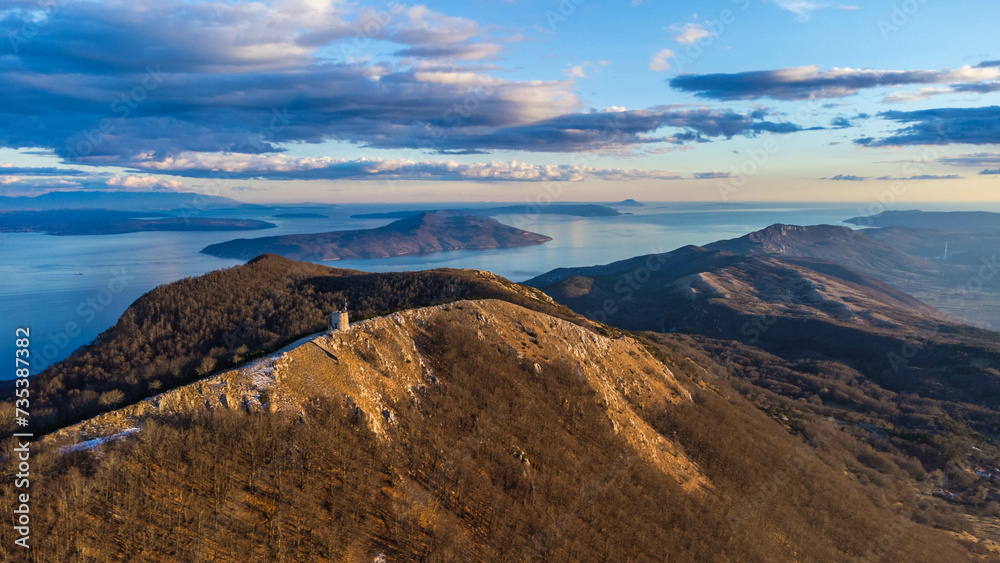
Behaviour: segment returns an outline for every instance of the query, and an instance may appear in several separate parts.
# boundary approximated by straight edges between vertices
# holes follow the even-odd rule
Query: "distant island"
[[[932,212],[915,210],[905,210],[901,211],[886,211],[875,215],[855,217],[845,220],[844,222],[857,225],[872,227],[887,227],[891,226],[917,228],[933,229],[956,232],[1000,232],[1000,213],[980,211]]]
[[[617,203],[611,205],[618,207],[645,207],[645,204],[639,202],[633,199],[629,198]]]
[[[0,232],[34,232],[61,236],[118,234],[148,231],[222,231],[255,230],[274,228],[275,224],[258,220],[194,217],[176,217],[159,213],[123,211],[100,209],[57,209],[45,211],[0,211]]]
[[[329,218],[329,216],[327,215],[316,213],[282,213],[273,215],[272,218],[295,218],[299,219],[318,218]]]
[[[379,213],[369,213],[352,215],[351,218],[366,219],[391,218],[406,218],[418,213],[437,212],[443,212],[452,214],[488,216],[501,215],[564,215],[586,217],[619,216],[621,213],[607,206],[592,204],[547,204],[541,205],[526,204],[519,205],[483,208],[472,208],[429,210],[409,210]]]
[[[245,208],[254,209],[261,206],[244,203],[230,198],[193,193],[177,192],[129,192],[107,191],[75,191],[65,192],[55,191],[32,197],[26,196],[10,197],[0,195],[0,210],[51,210],[84,208],[91,209],[110,209],[134,211],[188,209],[192,210]]]
[[[436,212],[423,212],[374,229],[288,235],[250,239],[237,239],[207,246],[201,253],[226,258],[250,259],[265,253],[272,253],[298,260],[321,260],[364,259],[414,255],[446,250],[499,248],[542,244],[552,239],[547,236],[518,229],[481,216]]]

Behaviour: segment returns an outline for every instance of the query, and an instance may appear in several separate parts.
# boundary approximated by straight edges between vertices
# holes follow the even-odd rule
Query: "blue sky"
[[[927,0],[838,3],[803,0],[729,0],[710,2],[555,0],[472,1],[413,4],[296,0],[262,2],[10,0],[0,6],[0,85],[0,190],[5,195],[33,195],[52,190],[180,190],[225,195],[248,201],[516,201],[553,197],[564,200],[779,200],[864,201],[888,198],[913,201],[994,201],[1000,174],[1000,55],[995,38],[1000,9],[996,2],[949,3]]]

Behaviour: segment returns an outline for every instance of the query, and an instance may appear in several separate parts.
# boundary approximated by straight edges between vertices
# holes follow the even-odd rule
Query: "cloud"
[[[862,9],[858,6],[841,4],[837,6],[837,9],[847,11],[858,11]]]
[[[951,93],[952,89],[927,87],[923,88],[918,91],[907,91],[890,94],[883,98],[882,102],[888,104],[893,104],[924,100],[928,99],[933,96]]]
[[[945,88],[923,88],[918,91],[904,92],[899,92],[888,95],[883,99],[883,103],[902,103],[929,99],[930,97],[942,95],[967,93],[984,94],[1000,91],[1000,82],[984,82],[980,83],[958,84]]]
[[[572,79],[588,79],[592,77],[588,73],[588,69],[597,72],[603,67],[610,65],[609,61],[604,60],[596,63],[589,61],[584,61],[583,63],[576,65],[569,64],[565,70],[563,71],[566,76]]]
[[[908,177],[899,177],[883,176],[875,178],[873,180],[886,181],[899,181],[922,180],[944,180],[963,179],[958,175],[936,175],[925,174],[921,175],[916,175]],[[858,182],[867,180],[871,177],[851,175],[839,174],[835,176],[820,178],[824,180]]]
[[[937,159],[939,163],[952,166],[976,168],[981,167],[1000,166],[1000,152],[996,153],[973,153],[954,156],[944,157]]]
[[[888,181],[888,180],[895,181],[926,180],[950,180],[963,179],[962,176],[953,174],[951,175],[939,175],[923,174],[921,175],[916,175],[908,177],[897,177],[883,176],[876,178],[877,180]]]
[[[868,137],[854,140],[856,144],[875,147],[884,146],[967,144],[978,144],[993,145],[1000,142],[1000,105],[974,108],[941,108],[907,112],[901,111],[889,111],[878,114],[881,119],[907,125],[896,130],[893,134],[879,139]]]
[[[648,109],[588,111],[574,91],[575,80],[518,80],[497,76],[503,68],[476,59],[498,54],[496,43],[476,21],[439,14],[423,6],[371,9],[344,2],[273,0],[268,3],[200,3],[181,0],[153,2],[67,2],[51,13],[30,46],[0,58],[0,73],[4,86],[0,147],[45,149],[68,162],[96,166],[132,166],[136,163],[161,162],[189,153],[277,154],[296,143],[344,142],[365,148],[410,149],[421,153],[476,154],[497,150],[540,152],[618,151],[624,148],[682,144],[765,132],[791,133],[802,129],[791,122],[771,121],[760,111],[745,113],[694,106],[659,106]],[[24,11],[0,9],[0,37],[19,29],[30,18]],[[370,60],[379,51],[392,51],[408,60]],[[584,75],[592,75],[604,62],[580,64]],[[375,49],[376,41],[391,44],[390,49]],[[668,66],[669,49],[657,64]]]
[[[720,100],[746,100],[764,98],[783,100],[798,100],[836,98],[857,94],[862,89],[913,84],[962,83],[981,82],[1000,78],[1000,68],[964,66],[953,71],[913,70],[879,70],[840,68],[822,71],[818,65],[810,65],[773,70],[755,71],[728,74],[682,75],[670,79],[669,86],[683,91],[692,92],[699,97]]]
[[[722,179],[734,177],[731,173],[727,172],[722,172],[712,171],[710,172],[702,172],[693,174],[693,179]]]
[[[1000,175],[1000,169],[985,169],[978,173],[981,175]]]
[[[694,23],[687,23],[682,26],[676,24],[671,25],[669,29],[675,33],[670,37],[681,44],[688,45],[697,42],[698,40],[712,35],[702,24]]]
[[[669,59],[674,56],[674,51],[668,49],[664,49],[657,52],[652,56],[649,66],[649,69],[657,72],[662,72],[668,70],[670,67]]]
[[[774,4],[783,9],[795,13],[800,20],[805,20],[810,18],[813,12],[827,8],[829,4],[825,2],[819,2],[808,0],[772,0]]]
[[[425,58],[429,59],[466,60],[495,59],[502,50],[502,46],[492,43],[460,43],[415,46],[395,52],[395,56]]]
[[[372,180],[379,179],[457,181],[509,181],[513,182],[607,180],[675,180],[683,178],[678,173],[659,170],[621,169],[571,165],[539,165],[516,161],[496,161],[472,163],[439,160],[431,161],[416,161],[404,159],[385,159],[363,158],[351,160],[326,157],[295,158],[284,155],[252,155],[229,153],[189,153],[171,159],[141,163],[144,170],[184,177],[201,177],[212,175],[229,179],[306,180]],[[146,176],[145,182],[152,183],[156,178]]]
[[[0,163],[0,173],[7,175],[15,174],[19,176],[66,176],[68,177],[89,175],[90,173],[82,170],[74,169],[51,167],[28,167],[16,166],[11,163]]]
[[[857,175],[849,175],[839,174],[832,177],[820,178],[824,180],[845,181],[851,181],[856,182],[865,180],[869,177],[855,176]]]
[[[185,187],[180,181],[167,179],[158,178],[151,176],[113,176],[106,181],[107,187],[113,187],[140,190],[149,190],[157,188],[172,190],[179,190]]]

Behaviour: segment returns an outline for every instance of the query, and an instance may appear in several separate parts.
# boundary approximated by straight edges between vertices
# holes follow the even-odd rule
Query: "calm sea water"
[[[352,205],[218,213],[210,215],[263,219],[277,224],[279,228],[241,233],[137,233],[114,235],[60,237],[33,233],[0,233],[0,257],[4,271],[0,300],[3,305],[0,335],[0,357],[13,358],[15,327],[31,328],[32,374],[54,361],[59,361],[109,327],[135,299],[160,284],[239,264],[239,260],[221,259],[198,253],[204,246],[234,238],[370,228],[386,224],[392,221],[350,219],[352,214],[401,209],[448,207],[456,204],[410,205]],[[639,255],[670,250],[689,244],[702,244],[743,235],[775,223],[800,224],[843,224],[841,220],[858,215],[861,205],[649,203],[646,207],[620,209],[633,214],[615,217],[583,218],[560,216],[497,216],[499,221],[553,237],[551,242],[538,246],[480,251],[450,251],[411,257],[327,262],[332,266],[370,271],[400,271],[445,267],[489,270],[519,282],[555,268],[601,264]],[[309,211],[330,215],[324,219],[274,219],[272,214]],[[0,380],[14,377],[12,368],[0,373]]]

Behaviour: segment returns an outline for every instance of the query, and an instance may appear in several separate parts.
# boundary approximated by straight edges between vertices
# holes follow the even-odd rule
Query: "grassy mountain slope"
[[[136,558],[148,561],[375,561],[524,561],[575,560],[821,561],[846,560],[955,561],[969,559],[968,546],[944,533],[912,522],[896,491],[860,483],[834,456],[842,439],[834,424],[812,425],[796,435],[732,391],[709,359],[703,368],[678,347],[667,354],[627,336],[608,337],[548,315],[498,301],[463,301],[365,320],[345,332],[319,336],[273,358],[262,359],[69,428],[38,444],[34,459],[47,477],[34,502],[39,515],[35,561]],[[132,427],[140,430],[91,448],[56,449],[83,439],[112,435]],[[3,542],[0,557],[12,557],[10,542]],[[9,493],[11,476],[3,476],[0,486]]]

